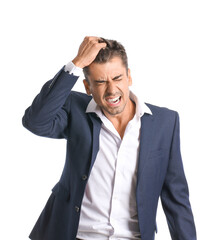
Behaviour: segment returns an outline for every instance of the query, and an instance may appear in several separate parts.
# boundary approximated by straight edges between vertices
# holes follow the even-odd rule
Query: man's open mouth
[[[114,105],[118,104],[121,100],[121,96],[117,96],[119,97],[111,98],[106,99],[106,100],[110,105]]]

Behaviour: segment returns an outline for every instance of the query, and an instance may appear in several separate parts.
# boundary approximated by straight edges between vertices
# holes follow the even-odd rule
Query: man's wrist
[[[83,73],[83,69],[73,63],[73,61],[71,61],[66,65],[65,66],[64,70],[67,72],[69,72],[69,74],[73,74],[75,76],[81,76]]]
[[[83,69],[85,67],[81,60],[77,58],[74,58],[72,61],[75,66]]]

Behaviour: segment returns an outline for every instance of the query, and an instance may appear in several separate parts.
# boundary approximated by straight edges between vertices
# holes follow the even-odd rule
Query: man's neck
[[[132,120],[135,114],[136,110],[136,106],[134,102],[130,99],[129,100],[128,105],[126,107],[125,111],[124,111],[120,114],[114,115],[114,116],[107,113],[102,110],[104,114],[112,123],[119,134],[121,138],[123,138],[126,127],[129,121]]]

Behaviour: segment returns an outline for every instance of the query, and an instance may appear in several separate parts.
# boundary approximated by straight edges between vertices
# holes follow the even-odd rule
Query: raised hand
[[[86,37],[85,37],[79,48],[77,56],[74,58],[72,62],[78,67],[83,68],[89,65],[93,62],[96,57],[98,53],[102,48],[106,47],[106,43],[101,41],[103,40],[102,39],[98,37],[88,36]]]

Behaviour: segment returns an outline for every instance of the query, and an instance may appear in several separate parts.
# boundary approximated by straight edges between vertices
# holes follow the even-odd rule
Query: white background
[[[191,203],[195,219],[199,240],[217,239],[218,193],[217,143],[218,131],[217,97],[218,65],[218,6],[217,1],[207,0],[159,1],[121,0],[99,1],[101,0],[81,1],[28,0],[12,1],[8,0],[0,3],[1,42],[0,47],[1,84],[0,97],[1,120],[0,129],[1,138],[0,177],[0,239],[9,240],[13,239],[20,240],[28,239],[29,234],[48,198],[52,187],[59,179],[65,162],[65,140],[56,140],[39,137],[31,133],[22,127],[21,120],[25,110],[30,104],[45,82],[53,77],[59,69],[74,57],[81,42],[86,35],[95,35],[120,41],[126,48],[133,79],[133,88],[147,102],[160,106],[164,106],[178,111],[180,115],[181,133],[181,147],[185,171],[189,186]],[[158,228],[157,240],[169,240],[170,236],[161,205],[159,205],[157,218]],[[84,91],[82,80],[75,85],[75,90]]]

